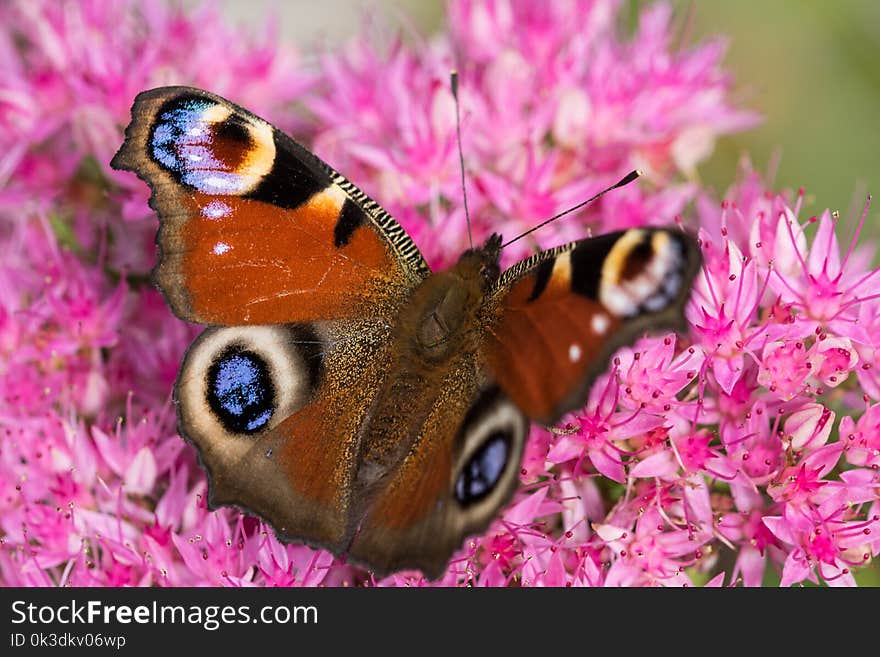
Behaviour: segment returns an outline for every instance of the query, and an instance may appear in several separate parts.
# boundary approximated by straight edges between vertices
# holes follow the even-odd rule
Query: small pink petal
[[[151,450],[147,447],[142,447],[131,462],[124,476],[124,485],[127,492],[139,495],[145,495],[152,492],[156,479],[157,472],[156,463]]]
[[[656,453],[641,461],[630,470],[630,474],[635,477],[651,477],[670,478],[674,477],[677,473],[679,466],[673,454],[669,450],[665,450]]]
[[[805,556],[799,548],[789,553],[784,564],[780,587],[787,588],[794,584],[799,583],[812,576],[812,570],[807,564]]]
[[[717,575],[707,582],[703,587],[710,588],[722,588],[725,577],[725,573],[722,572]]]

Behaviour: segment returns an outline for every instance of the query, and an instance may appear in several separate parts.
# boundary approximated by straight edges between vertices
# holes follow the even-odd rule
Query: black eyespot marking
[[[188,147],[186,141],[188,132],[199,129],[202,115],[214,105],[213,101],[191,96],[182,96],[166,102],[157,113],[156,123],[152,126],[148,142],[151,157],[179,182],[196,187],[198,182],[188,173],[190,161],[186,158]]]
[[[675,265],[670,267],[665,271],[664,276],[653,295],[644,300],[639,309],[639,313],[656,312],[662,312],[678,299],[683,288],[682,282],[686,273],[687,261],[685,254],[686,245],[680,235],[670,235],[669,249],[672,253],[671,259],[675,261]]]
[[[631,249],[627,256],[620,275],[621,280],[625,281],[635,279],[643,273],[645,269],[651,262],[654,256],[654,251],[652,246],[650,233],[645,233],[641,241]]]
[[[208,371],[207,399],[211,408],[228,431],[235,433],[252,434],[265,427],[272,416],[276,407],[276,393],[267,364],[259,355],[234,344],[227,347],[214,361]]]
[[[365,223],[365,217],[363,211],[350,199],[346,199],[344,203],[338,220],[334,228],[334,243],[337,248],[347,245],[356,229]]]
[[[170,99],[158,111],[148,139],[148,151],[153,160],[174,178],[177,182],[207,194],[241,194],[252,186],[251,178],[238,172],[243,160],[255,146],[251,132],[245,120],[233,113],[220,122],[212,117],[212,112],[220,105],[217,101],[189,94]]]
[[[215,132],[214,137],[217,141],[232,143],[242,145],[241,152],[247,152],[253,145],[251,135],[243,121],[239,117],[232,115],[226,120],[217,124],[214,129]]]
[[[455,484],[455,497],[462,506],[467,506],[479,501],[489,495],[498,483],[508,461],[513,437],[509,431],[501,430],[495,430],[488,438],[465,465]]]

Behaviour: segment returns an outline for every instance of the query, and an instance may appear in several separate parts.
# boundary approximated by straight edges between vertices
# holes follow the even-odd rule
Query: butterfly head
[[[482,247],[466,250],[460,257],[456,268],[466,277],[482,280],[483,289],[488,289],[500,277],[500,258],[502,246],[502,238],[500,234],[494,232],[486,241]]]

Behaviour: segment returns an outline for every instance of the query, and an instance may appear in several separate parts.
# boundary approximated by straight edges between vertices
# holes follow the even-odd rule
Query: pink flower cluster
[[[671,9],[663,2],[645,8],[631,37],[616,29],[622,2],[603,0],[551,3],[453,1],[443,34],[408,46],[396,37],[360,39],[307,63],[269,34],[243,34],[209,7],[188,13],[159,2],[55,2],[39,0],[0,5],[0,430],[0,585],[221,585],[426,585],[419,573],[400,573],[381,580],[324,552],[278,542],[270,528],[236,510],[206,511],[206,482],[190,448],[177,436],[170,392],[181,355],[198,330],[174,318],[148,282],[156,225],[143,183],[108,168],[136,92],[163,84],[192,84],[228,96],[292,132],[373,195],[404,224],[434,266],[450,264],[466,244],[449,70],[458,68],[469,206],[477,240],[499,229],[510,236],[596,192],[638,166],[647,177],[520,243],[506,257],[509,262],[536,248],[619,227],[680,220],[699,231],[705,262],[687,310],[691,334],[650,336],[619,352],[582,409],[556,429],[535,429],[527,446],[518,496],[483,536],[470,538],[439,582],[444,585],[757,585],[776,572],[784,586],[808,580],[844,585],[880,551],[880,280],[866,250],[837,243],[837,217],[827,212],[805,219],[804,197],[772,193],[748,170],[722,203],[688,180],[719,136],[754,125],[756,116],[729,103],[730,80],[719,67],[724,45],[716,40],[692,49],[671,46]]]

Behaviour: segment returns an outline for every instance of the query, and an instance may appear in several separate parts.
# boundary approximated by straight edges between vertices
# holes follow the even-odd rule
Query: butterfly
[[[682,313],[701,259],[694,238],[676,228],[632,228],[544,250],[504,271],[499,267],[503,239],[495,233],[480,247],[466,249],[450,270],[432,272],[413,240],[385,210],[325,162],[261,118],[215,94],[189,87],[164,87],[142,92],[135,100],[124,143],[110,165],[136,173],[153,190],[149,202],[160,218],[154,281],[178,318],[207,326],[186,351],[174,389],[180,434],[196,448],[209,480],[209,508],[235,506],[266,519],[283,541],[304,543],[366,565],[378,575],[416,568],[431,580],[439,577],[465,538],[485,530],[516,490],[524,445],[532,422],[549,426],[585,403],[592,381],[607,368],[611,355],[649,330],[686,328]]]

